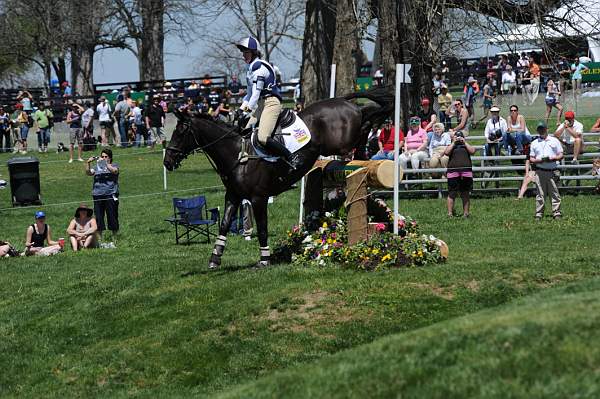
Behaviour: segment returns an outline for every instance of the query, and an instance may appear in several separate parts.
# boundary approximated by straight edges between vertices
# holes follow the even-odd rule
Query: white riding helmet
[[[250,36],[240,40],[236,45],[240,51],[251,50],[255,51],[258,53],[262,52],[260,44],[257,39],[251,36]]]

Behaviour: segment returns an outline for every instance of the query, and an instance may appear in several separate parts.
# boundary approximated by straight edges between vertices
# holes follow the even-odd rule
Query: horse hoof
[[[218,269],[220,265],[217,263],[211,261],[208,266],[209,270],[214,270]]]

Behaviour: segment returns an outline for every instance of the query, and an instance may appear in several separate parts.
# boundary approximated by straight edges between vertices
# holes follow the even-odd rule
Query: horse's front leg
[[[257,228],[257,232],[260,249],[260,259],[257,265],[259,267],[270,266],[270,249],[268,245],[268,226],[267,197],[257,197],[252,199],[253,210]]]
[[[210,258],[208,267],[211,269],[216,269],[221,265],[221,260],[225,247],[227,239],[227,235],[232,219],[236,214],[241,201],[238,197],[227,191],[225,197],[225,207],[223,217],[219,229],[219,235],[216,239],[213,251]]]

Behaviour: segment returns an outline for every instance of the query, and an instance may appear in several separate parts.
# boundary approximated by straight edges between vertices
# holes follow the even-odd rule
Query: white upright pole
[[[167,189],[167,170],[163,163],[163,186],[165,192]],[[166,149],[164,149],[162,150],[163,154],[163,162],[166,157]]]
[[[400,122],[400,108],[401,88],[401,84],[404,79],[404,64],[396,64],[395,98],[394,134],[394,204],[393,208],[394,212],[394,223],[393,230],[394,234],[398,235],[398,223],[399,201],[399,148],[400,142],[399,138]]]
[[[331,67],[330,86],[330,94],[329,98],[331,98],[335,97],[336,77],[336,64],[332,64]]]

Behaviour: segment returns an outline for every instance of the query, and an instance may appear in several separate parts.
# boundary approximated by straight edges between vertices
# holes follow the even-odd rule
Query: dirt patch
[[[332,334],[324,334],[315,330],[319,327],[345,322],[364,316],[364,312],[357,312],[349,307],[343,302],[331,297],[333,294],[322,291],[315,291],[291,298],[282,298],[279,302],[272,304],[266,316],[259,316],[258,319],[265,319],[271,322],[269,329],[272,331],[288,331],[296,333],[306,332],[307,331],[314,335],[327,338],[335,338]]]
[[[448,300],[453,300],[455,295],[453,291],[455,287],[454,285],[447,287],[442,287],[431,284],[419,283],[409,283],[408,285],[416,288],[421,290],[428,291],[441,298]]]
[[[471,280],[465,284],[465,286],[470,292],[475,293],[479,292],[480,288],[480,286],[479,282],[475,280]]]

